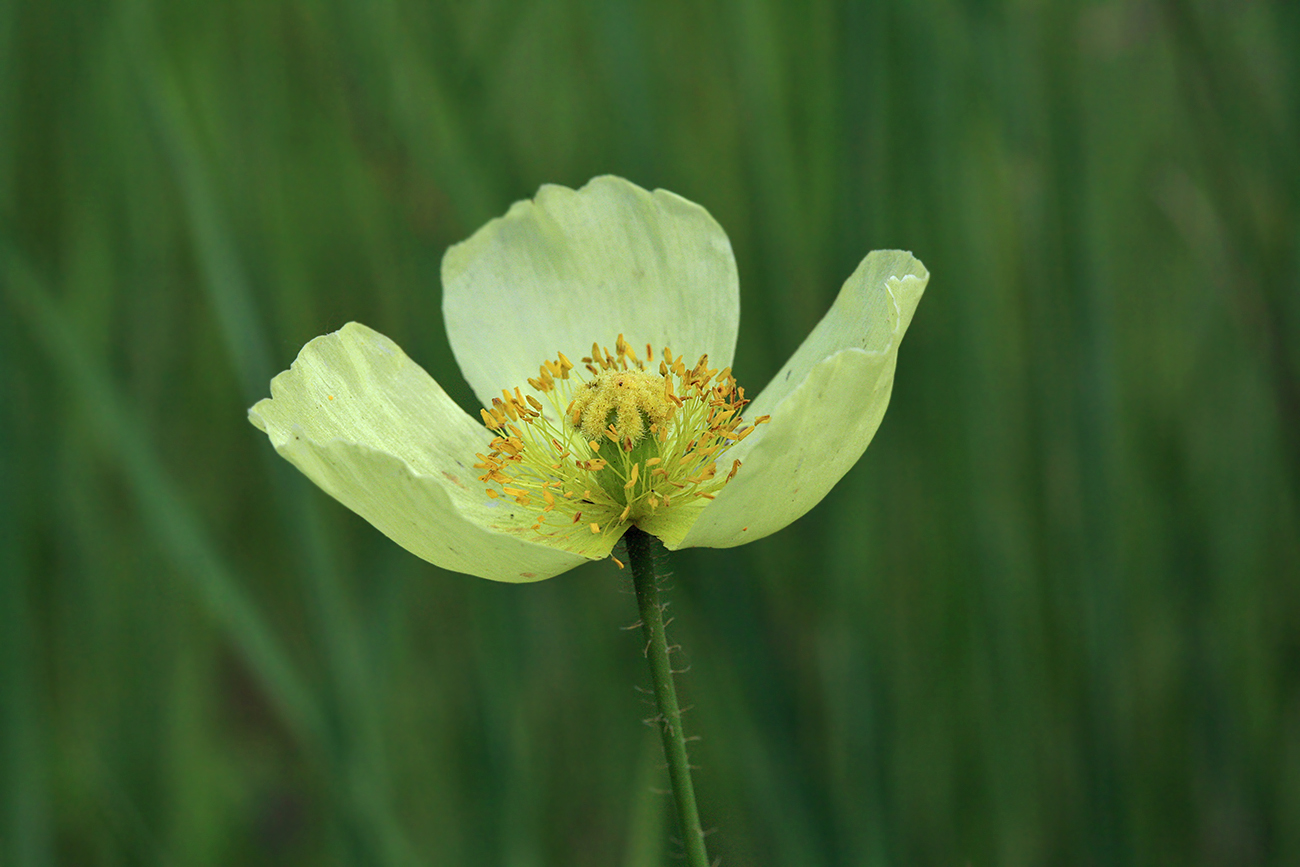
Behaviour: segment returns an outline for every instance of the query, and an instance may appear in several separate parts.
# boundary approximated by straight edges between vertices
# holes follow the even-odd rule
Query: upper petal
[[[696,546],[729,547],[766,536],[788,525],[812,508],[856,462],[872,439],[888,405],[899,345],[930,276],[928,272],[909,252],[877,251],[869,254],[845,283],[833,307],[746,412],[747,420],[770,414],[772,419],[719,459],[721,465],[740,458],[743,468],[704,510],[686,532],[663,539],[669,548]]]
[[[590,352],[592,341],[611,346],[621,332],[640,355],[648,342],[657,355],[665,345],[692,363],[702,354],[710,354],[710,365],[721,369],[732,363],[739,318],[738,278],[730,244],[723,230],[704,208],[665,190],[649,192],[621,178],[604,175],[576,191],[561,186],[543,185],[533,201],[522,201],[446,253],[442,268],[444,312],[450,343],[465,377],[485,406],[495,396],[536,376],[541,362],[563,352],[575,359]]]
[[[267,433],[276,449],[319,486],[411,553],[442,567],[495,580],[518,582],[544,579],[610,553],[595,536],[591,550],[565,551],[539,544],[524,537],[532,518],[514,514],[515,504],[488,500],[472,466],[477,452],[486,452],[490,434],[460,409],[421,367],[410,360],[394,342],[365,326],[351,322],[340,331],[314,339],[303,348],[293,366],[271,381],[272,397],[259,402],[249,411],[250,421]]]

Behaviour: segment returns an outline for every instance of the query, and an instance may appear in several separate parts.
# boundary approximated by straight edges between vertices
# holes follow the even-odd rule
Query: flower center
[[[672,416],[674,405],[669,398],[666,379],[636,369],[626,370],[615,369],[601,372],[578,391],[569,407],[570,422],[590,440],[596,440],[612,430],[615,440],[629,450],[645,436],[647,425],[661,425]]]
[[[577,548],[569,534],[619,535],[636,522],[712,497],[739,472],[740,460],[733,460],[726,476],[718,476],[718,459],[768,417],[745,425],[739,412],[748,402],[728,369],[710,369],[705,355],[690,369],[666,347],[654,372],[654,352],[648,344],[642,359],[619,334],[614,354],[596,344],[581,363],[590,376],[583,377],[564,354],[541,365],[538,377],[527,380],[535,395],[506,391],[481,413],[486,426],[496,433],[489,455],[477,455],[488,498],[510,498],[532,518],[531,530],[548,537],[558,547]]]

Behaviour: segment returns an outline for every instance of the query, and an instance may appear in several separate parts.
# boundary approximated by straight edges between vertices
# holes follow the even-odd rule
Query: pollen
[[[638,443],[644,437],[648,427],[661,424],[670,419],[677,407],[665,397],[665,377],[634,369],[624,370],[605,370],[587,382],[576,394],[568,409],[571,423],[593,441],[603,435],[611,436],[612,441]]]
[[[696,501],[709,501],[743,469],[737,459],[724,460],[730,448],[767,420],[765,416],[750,424],[741,417],[748,402],[729,371],[712,369],[704,355],[690,368],[666,346],[656,362],[652,346],[641,357],[620,334],[613,352],[595,342],[578,367],[562,353],[541,363],[538,376],[527,380],[535,395],[505,388],[481,414],[485,426],[495,434],[488,454],[476,455],[486,498],[505,514],[502,528],[537,534],[557,547],[579,550],[586,546],[574,535],[619,537],[629,526]]]

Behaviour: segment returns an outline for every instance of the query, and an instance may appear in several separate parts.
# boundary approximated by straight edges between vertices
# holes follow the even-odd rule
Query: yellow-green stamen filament
[[[620,334],[613,353],[593,343],[591,355],[580,360],[590,377],[572,376],[576,366],[562,353],[540,365],[538,376],[527,381],[539,397],[506,390],[480,413],[486,427],[495,432],[488,455],[476,455],[489,499],[508,498],[532,516],[531,528],[564,548],[566,535],[577,532],[618,535],[642,518],[703,498],[712,499],[738,472],[742,462],[733,460],[726,476],[718,476],[717,458],[754,429],[739,414],[748,402],[728,369],[711,370],[704,355],[690,369],[666,347],[655,370],[647,368],[655,356],[649,345],[642,360]]]

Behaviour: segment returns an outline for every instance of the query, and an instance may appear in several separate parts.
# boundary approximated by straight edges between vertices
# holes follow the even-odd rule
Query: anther
[[[575,365],[562,353],[538,366],[538,377],[527,380],[534,393],[525,395],[521,388],[505,389],[479,412],[484,425],[493,432],[489,455],[478,454],[474,467],[489,499],[509,498],[530,511],[521,525],[556,540],[585,526],[593,535],[612,534],[650,514],[672,508],[673,498],[712,497],[739,472],[740,462],[734,460],[725,478],[717,472],[717,457],[767,419],[745,425],[739,414],[746,402],[729,369],[710,370],[706,354],[690,368],[666,346],[657,357],[652,344],[646,344],[644,357],[632,349],[625,335],[617,335],[613,352],[595,342],[581,362],[591,376],[561,385]],[[564,408],[559,419],[549,418],[541,394],[554,392],[553,402]],[[569,529],[560,530],[553,524],[545,531],[547,513],[570,515]]]

